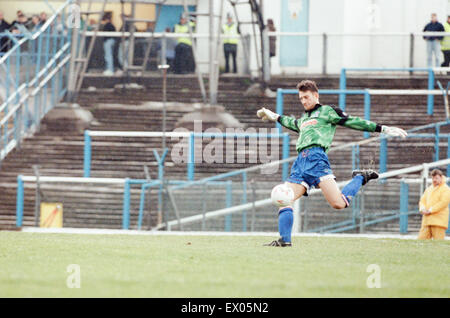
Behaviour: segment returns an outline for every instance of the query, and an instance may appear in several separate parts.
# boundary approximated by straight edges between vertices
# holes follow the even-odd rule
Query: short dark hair
[[[309,80],[302,80],[301,82],[297,84],[297,89],[300,91],[304,92],[308,91],[315,92],[319,92],[318,87],[315,81]]]
[[[433,171],[431,171],[431,175],[432,177],[437,176],[441,176],[441,178],[444,174],[441,170],[437,169],[433,169]]]
[[[439,169],[435,169],[431,171],[431,176],[433,177],[437,175],[442,176],[444,176],[443,172]]]
[[[106,11],[108,12],[104,12],[104,14],[102,18],[103,21],[108,20],[112,20],[112,12],[110,11]]]

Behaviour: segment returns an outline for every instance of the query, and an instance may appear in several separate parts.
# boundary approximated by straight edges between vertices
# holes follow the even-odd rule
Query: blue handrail
[[[282,138],[282,159],[287,159],[289,156],[289,152],[290,138],[288,133],[275,134],[267,133],[269,134],[253,133],[217,133],[201,132],[203,133],[190,132],[189,135],[188,151],[187,170],[187,180],[192,181],[194,180],[195,168],[195,138],[270,138],[268,139],[277,138]],[[91,171],[92,145],[92,137],[89,130],[85,130],[84,135],[84,164],[83,162],[84,177],[90,177]],[[289,167],[288,163],[284,163],[282,172],[283,180],[288,177]]]
[[[122,207],[122,229],[130,229],[130,213],[131,193],[131,189],[133,185],[141,185],[141,189],[146,189],[146,188],[161,184],[161,180],[157,180],[149,182],[148,180],[139,179],[123,178],[124,186]],[[16,208],[16,226],[20,228],[23,224],[24,212],[24,177],[18,174],[17,179]],[[188,182],[184,180],[170,180],[166,182],[170,185],[175,185],[184,184]],[[140,228],[142,221],[142,211],[140,208],[138,223]],[[143,200],[142,196],[140,200]]]
[[[413,71],[422,72],[428,72],[428,83],[427,90],[434,90],[435,76],[433,68],[342,68],[340,75],[340,80],[339,84],[340,90],[346,90],[347,84],[347,71],[362,72],[415,72]],[[427,104],[427,111],[428,115],[432,115],[434,107],[434,95],[428,93]],[[345,109],[346,105],[346,96],[347,94],[343,92],[339,94],[339,104],[340,108]]]
[[[50,30],[60,23],[56,17],[61,14],[64,18],[64,12],[73,1],[67,0],[47,21],[39,30],[33,33],[23,30],[24,34],[14,35],[8,32],[2,32],[0,36],[8,36],[14,45],[4,54],[0,58],[0,71],[5,73],[0,75],[5,85],[5,98],[0,107],[0,113],[4,114],[0,120],[0,162],[4,159],[9,152],[19,145],[24,135],[37,130],[41,119],[50,110],[63,98],[67,85],[67,77],[63,77],[64,68],[68,63],[70,56],[70,41],[65,40],[70,36],[70,32],[58,34],[54,33],[50,34]],[[49,89],[50,98],[46,98]]]
[[[440,133],[440,127],[450,125],[450,120],[447,121],[439,122],[413,128],[407,131],[408,133],[407,138],[434,138],[434,161],[438,161],[440,156],[439,149],[439,143],[441,139],[447,138],[447,158],[450,158],[450,134],[444,134]],[[388,139],[391,137],[383,136],[380,141],[379,160],[379,172],[383,173],[387,171],[388,151]],[[417,131],[425,130],[428,129],[435,129],[435,134],[428,133],[416,134]],[[450,177],[450,165],[448,165],[447,170],[447,176]]]
[[[393,215],[386,216],[383,214],[378,214],[365,216],[373,219],[371,220],[362,222],[362,224],[357,222],[356,219],[360,217],[359,213],[353,216],[352,220],[347,220],[329,225],[316,228],[308,230],[308,232],[331,233],[336,233],[354,230],[362,226],[366,226],[388,221],[396,219],[399,219],[399,230],[400,234],[408,234],[408,216],[413,214],[417,214],[417,211],[410,211],[408,201],[409,203],[409,186],[406,182],[402,181],[400,184],[400,196],[399,194],[400,210],[390,211]]]

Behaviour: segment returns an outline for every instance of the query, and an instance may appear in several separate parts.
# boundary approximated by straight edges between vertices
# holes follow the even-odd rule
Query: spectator
[[[103,45],[104,50],[105,70],[103,73],[105,75],[110,76],[114,74],[114,61],[113,50],[115,41],[114,37],[105,37]],[[112,16],[111,11],[104,14],[102,21],[103,25],[102,31],[109,32],[114,32],[117,30],[111,22]]]
[[[175,57],[175,50],[177,43],[175,39],[170,37],[166,37],[157,42],[157,50],[162,54],[161,50],[162,48],[162,42],[165,41],[166,45],[166,50],[165,54],[166,64],[170,66],[169,67],[168,72],[172,71],[173,72]],[[165,30],[165,33],[171,33],[171,30],[168,26]],[[163,62],[162,59],[162,55],[161,58],[161,63]]]
[[[8,51],[9,47],[9,42],[8,37],[0,35],[0,53],[3,53]],[[0,11],[0,33],[4,33],[5,31],[10,29],[11,25],[7,22],[4,19],[4,15],[2,11]]]
[[[173,38],[166,38],[166,63],[170,66],[169,71],[173,72],[174,65],[175,61],[175,48],[177,44],[175,39]],[[171,29],[170,28],[166,28],[165,31],[167,33],[171,33]]]
[[[24,25],[27,30],[30,31],[31,31],[32,27],[32,23],[30,18],[26,17],[25,15],[21,15],[19,20],[20,24]]]
[[[53,24],[53,32],[54,32],[58,35],[67,35],[67,31],[65,28],[64,23],[63,23],[61,14],[58,14],[56,20]]]
[[[270,36],[269,39],[269,57],[271,58],[275,56],[276,56],[276,43],[277,39],[276,36]],[[275,29],[274,23],[272,19],[268,19],[267,22],[268,31],[271,32],[276,32],[276,27]],[[270,62],[270,59],[269,60]]]
[[[40,29],[42,25],[40,21],[40,19],[38,15],[33,15],[31,19],[31,31],[32,33],[36,32]]]
[[[18,16],[17,20],[15,20],[13,24],[11,29],[12,33],[16,34],[20,34],[21,32],[21,26],[25,28],[29,31],[32,29],[31,22],[23,13],[20,13]],[[20,12],[22,11],[17,11]]]
[[[237,73],[236,57],[237,53],[237,48],[238,38],[232,37],[226,37],[229,36],[238,36],[238,29],[237,24],[233,22],[232,16],[229,13],[227,16],[227,23],[222,26],[222,33],[224,34],[223,43],[224,52],[226,65],[225,68],[225,73],[229,73],[230,69],[229,64],[229,58],[231,54],[233,62],[233,73]]]
[[[130,38],[126,37],[120,42],[118,50],[118,60],[120,65],[123,71],[128,65],[129,43],[129,39]],[[133,23],[131,21],[127,21],[128,18],[130,18],[130,15],[123,14],[122,17],[122,26],[120,29],[121,32],[129,32],[131,31],[131,27],[133,27]]]
[[[193,57],[192,42],[189,37],[179,37],[175,49],[175,74],[184,74],[189,73],[195,71],[195,63]],[[188,34],[189,30],[188,21],[184,15],[181,15],[179,24],[176,24],[174,29],[175,33],[183,33]],[[189,22],[191,24],[191,28],[195,27],[195,22]]]
[[[422,223],[418,239],[430,239],[441,240],[445,238],[445,231],[448,227],[449,215],[449,210],[448,206],[450,203],[450,187],[446,184],[445,179],[446,179],[441,170],[435,169],[431,172],[432,180],[432,185],[426,189],[419,202],[420,209],[419,210],[422,215]]]
[[[444,57],[444,61],[441,66],[444,67],[449,67],[450,65],[450,36],[445,36],[441,42],[441,49],[443,53]],[[444,29],[446,33],[450,33],[450,14],[447,18],[447,20],[444,24]]]
[[[147,58],[149,58],[149,59],[146,66],[148,70],[150,67],[150,60],[153,59],[157,59],[158,55],[158,47],[160,47],[160,38],[156,38],[148,37],[150,38],[143,39],[140,41],[144,55],[148,53],[148,54]],[[145,32],[152,33],[154,32],[155,28],[155,22],[147,22]],[[150,46],[150,50],[149,50],[149,46]],[[148,50],[150,51],[148,52],[146,51]]]
[[[94,19],[89,19],[89,22],[87,27],[87,31],[91,31],[95,30],[95,25],[96,27],[97,21]]]
[[[155,24],[154,22],[147,22],[146,24],[146,28],[145,32],[149,32],[149,33],[153,32]]]
[[[39,17],[40,19],[40,24],[41,26],[45,24],[47,20],[47,16],[46,12],[42,11],[44,12],[41,12]]]
[[[433,53],[435,57],[435,66],[438,67],[440,66],[440,59],[439,55],[440,47],[439,41],[441,41],[444,37],[434,36],[426,36],[422,37],[426,40],[427,46],[427,63],[428,67],[432,67],[432,63]],[[433,13],[431,16],[431,22],[427,24],[423,30],[423,32],[441,32],[445,31],[443,25],[439,23],[437,18],[437,14]]]
[[[16,13],[16,19],[12,21],[11,26],[12,26],[17,23],[18,23],[20,19],[19,17],[24,14],[23,13],[21,10],[18,10]]]

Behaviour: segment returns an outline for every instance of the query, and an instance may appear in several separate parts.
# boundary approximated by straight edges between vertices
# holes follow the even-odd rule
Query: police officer
[[[450,65],[450,36],[445,36],[441,42],[441,49],[444,55],[444,62],[440,65],[443,67],[449,67]],[[447,18],[446,24],[445,22],[444,25],[443,24],[446,33],[450,33],[450,14]]]
[[[238,35],[238,31],[237,24],[233,22],[233,19],[229,13],[227,16],[227,23],[222,26],[222,32],[224,35],[223,45],[226,64],[225,71],[228,74],[230,70],[229,65],[229,58],[231,54],[233,61],[233,73],[237,73],[236,56],[237,52],[237,48],[238,38],[234,37],[226,37],[229,36],[234,36]]]
[[[195,62],[193,56],[192,46],[192,42],[188,35],[189,29],[188,22],[185,16],[181,15],[179,24],[175,24],[174,31],[176,33],[184,33],[188,36],[179,37],[175,49],[175,70],[174,70],[176,74],[183,74],[190,73],[195,71]],[[191,29],[195,27],[195,23],[190,21],[191,25]]]

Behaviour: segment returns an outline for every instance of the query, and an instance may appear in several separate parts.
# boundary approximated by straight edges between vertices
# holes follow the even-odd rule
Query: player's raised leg
[[[336,209],[343,209],[349,206],[351,201],[363,185],[364,185],[370,180],[378,178],[378,173],[373,170],[355,170],[352,174],[352,179],[341,191],[338,186],[334,179],[328,179],[324,180],[319,183],[319,187],[320,187],[324,196],[332,208]]]
[[[306,188],[304,185],[300,184],[293,183],[289,182],[285,182],[285,184],[291,188],[293,190],[294,194],[294,201],[295,201],[305,194],[307,189]]]
[[[278,226],[280,238],[266,245],[267,246],[278,246],[282,247],[291,246],[291,236],[293,224],[293,209],[292,204],[287,205],[281,204],[281,205],[278,211]],[[292,203],[303,195],[307,191],[306,187],[300,184],[285,182],[284,186],[285,185],[292,189],[294,194],[293,198]],[[272,202],[276,200],[275,198],[272,198]],[[272,190],[272,196],[274,195]]]

